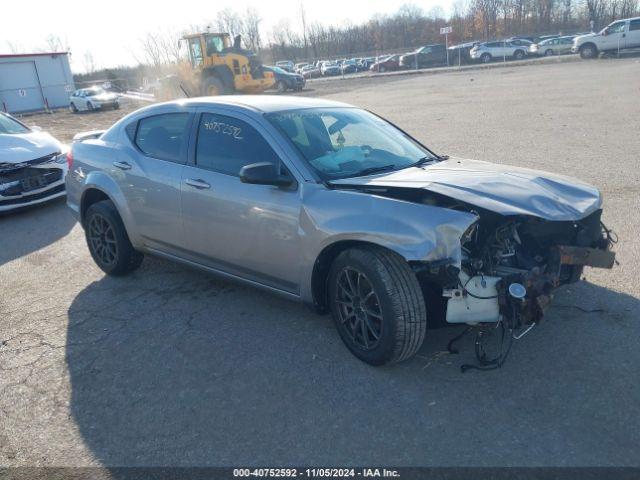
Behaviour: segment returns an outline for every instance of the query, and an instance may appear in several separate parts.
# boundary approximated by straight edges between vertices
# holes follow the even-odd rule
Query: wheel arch
[[[79,207],[80,211],[80,222],[84,227],[84,220],[87,209],[93,204],[99,201],[106,200],[110,200],[114,205],[125,227],[126,232],[134,246],[138,247],[142,245],[142,241],[138,235],[137,231],[134,227],[135,223],[123,195],[115,181],[100,171],[94,171],[87,176],[80,199]]]
[[[593,48],[596,52],[596,54],[600,52],[600,51],[595,42],[591,41],[588,41],[579,46],[579,51],[582,51],[585,47],[589,46]]]

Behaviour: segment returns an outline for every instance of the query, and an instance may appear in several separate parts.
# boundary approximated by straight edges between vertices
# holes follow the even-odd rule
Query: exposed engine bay
[[[542,320],[545,310],[551,303],[554,290],[560,286],[578,281],[585,266],[601,268],[612,268],[616,256],[611,250],[618,237],[601,222],[602,209],[598,209],[576,221],[553,221],[529,215],[505,215],[484,209],[426,190],[395,188],[375,189],[375,194],[470,213],[478,218],[459,240],[463,258],[460,267],[445,259],[435,262],[417,263],[413,265],[425,293],[428,315],[440,317],[440,324],[466,324],[470,326],[463,334],[476,329],[476,354],[479,365],[463,365],[463,371],[470,368],[487,369],[497,368],[504,362],[514,339],[520,339]],[[497,329],[501,332],[499,353],[490,359],[485,352],[483,342],[489,332]],[[455,337],[449,345],[449,350],[454,353],[453,343],[460,338]]]

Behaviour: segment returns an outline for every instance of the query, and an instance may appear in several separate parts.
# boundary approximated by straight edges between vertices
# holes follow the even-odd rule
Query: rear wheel
[[[372,365],[381,365],[406,360],[413,356],[421,346],[425,336],[427,320],[424,300],[418,280],[406,261],[397,254],[380,247],[361,247],[347,250],[340,254],[332,265],[329,276],[329,302],[334,320],[341,338],[349,350],[361,360]]]
[[[204,80],[203,89],[203,94],[207,96],[212,96],[223,95],[227,93],[226,89],[220,79],[213,77],[209,77]]]
[[[481,62],[484,63],[489,63],[492,59],[492,58],[491,54],[487,53],[483,53],[480,58]]]
[[[94,109],[94,107],[92,103],[91,102],[87,102],[86,107],[87,105],[87,110],[89,111],[93,111]]]
[[[109,199],[92,204],[87,210],[84,221],[85,233],[87,244],[92,257],[98,266],[106,273],[114,276],[125,275],[137,269],[143,261],[143,255],[134,249],[127,234],[123,223],[113,203]]]
[[[74,113],[78,113],[78,110],[75,104],[76,103],[71,102],[69,107],[71,112]]]

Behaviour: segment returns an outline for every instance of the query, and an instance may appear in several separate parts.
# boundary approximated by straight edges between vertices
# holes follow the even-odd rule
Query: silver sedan
[[[342,340],[354,355],[373,366],[411,358],[421,346],[428,326],[465,323],[503,329],[507,338],[520,337],[540,320],[556,286],[577,281],[584,266],[612,268],[612,234],[600,222],[602,199],[597,189],[580,181],[531,170],[438,155],[382,117],[343,103],[298,97],[229,96],[176,101],[144,108],[124,118],[104,133],[94,132],[78,138],[72,149],[67,185],[69,206],[82,223],[91,255],[99,267],[110,275],[125,275],[139,267],[145,254],[162,256],[301,301],[319,312],[331,312]],[[501,364],[505,358],[480,359],[481,363]]]

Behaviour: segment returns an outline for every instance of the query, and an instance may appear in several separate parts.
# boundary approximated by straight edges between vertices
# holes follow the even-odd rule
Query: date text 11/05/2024
[[[288,468],[256,468],[252,469],[246,468],[233,469],[233,476],[238,478],[247,477],[261,477],[265,478],[284,477],[294,478],[298,477],[313,478],[353,478],[357,477],[370,478],[399,478],[400,474],[397,470],[382,468],[308,468],[304,469]]]

